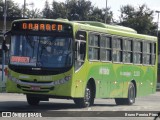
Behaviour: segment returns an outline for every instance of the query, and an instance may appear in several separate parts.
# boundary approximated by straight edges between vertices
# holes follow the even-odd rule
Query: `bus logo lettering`
[[[62,25],[58,25],[58,31],[62,31]]]
[[[39,25],[38,24],[34,24],[34,30],[38,30],[39,29]]]
[[[50,24],[46,24],[46,31],[51,31],[51,27]]]
[[[28,29],[33,29],[33,24],[31,23],[28,24]]]
[[[23,23],[22,26],[23,29],[27,29],[27,23]]]
[[[44,24],[40,24],[40,30],[44,31],[45,29],[45,28]]]
[[[52,29],[53,31],[56,30],[56,25],[54,24],[52,24]]]
[[[101,68],[100,67],[99,74],[108,75],[110,74],[110,70],[107,68]]]

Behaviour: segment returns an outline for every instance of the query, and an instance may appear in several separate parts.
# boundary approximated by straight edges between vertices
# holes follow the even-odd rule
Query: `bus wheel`
[[[136,92],[134,84],[132,82],[129,84],[128,93],[128,98],[115,98],[115,101],[117,105],[131,105],[135,103],[135,94],[136,96],[135,90]]]
[[[32,106],[39,105],[40,99],[37,97],[35,97],[31,95],[26,95],[27,101],[29,105],[34,105]]]
[[[86,89],[85,88],[85,93],[84,98],[75,98],[73,99],[75,103],[78,107],[83,108],[88,107],[94,104],[94,94],[90,83],[88,83]]]

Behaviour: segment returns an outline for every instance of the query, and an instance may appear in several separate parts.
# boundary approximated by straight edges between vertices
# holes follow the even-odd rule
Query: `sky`
[[[111,9],[109,10],[113,11],[114,19],[118,19],[120,15],[120,7],[128,4],[133,6],[136,7],[137,7],[143,4],[146,4],[150,9],[155,11],[158,10],[160,11],[160,0],[107,0],[107,6]],[[46,0],[26,0],[26,3],[29,4],[33,2],[34,2],[34,7],[33,5],[34,10],[36,8],[43,9],[44,5],[44,4]],[[105,8],[106,6],[106,0],[90,0],[94,6],[101,8]],[[14,2],[19,4],[20,6],[23,5],[24,1],[25,0],[13,0]],[[156,13],[154,13],[154,21],[157,22],[158,14]],[[60,2],[64,2],[67,0],[54,0],[55,1]],[[51,4],[53,0],[48,0],[49,3]],[[27,7],[33,8],[30,5]]]

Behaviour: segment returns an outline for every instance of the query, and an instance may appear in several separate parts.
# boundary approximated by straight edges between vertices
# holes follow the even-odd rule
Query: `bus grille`
[[[25,86],[17,84],[17,88],[18,88],[26,92],[39,92],[46,93],[52,90],[54,90],[54,87],[39,87],[39,89],[32,89],[33,86]]]

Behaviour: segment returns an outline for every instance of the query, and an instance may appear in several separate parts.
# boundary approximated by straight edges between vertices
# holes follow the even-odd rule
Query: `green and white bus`
[[[95,98],[114,98],[117,105],[124,105],[122,104],[130,105],[135,103],[135,97],[143,96],[155,93],[156,89],[157,77],[157,37],[139,34],[134,30],[130,28],[114,25],[108,25],[103,23],[90,21],[70,21],[62,19],[26,19],[24,20],[17,20],[13,22],[9,36],[10,36],[10,48],[8,69],[7,92],[12,93],[21,93],[26,94],[27,102],[31,105],[38,105],[40,101],[46,101],[50,98],[56,98],[73,99],[76,105],[80,107],[87,107],[93,105]]]

